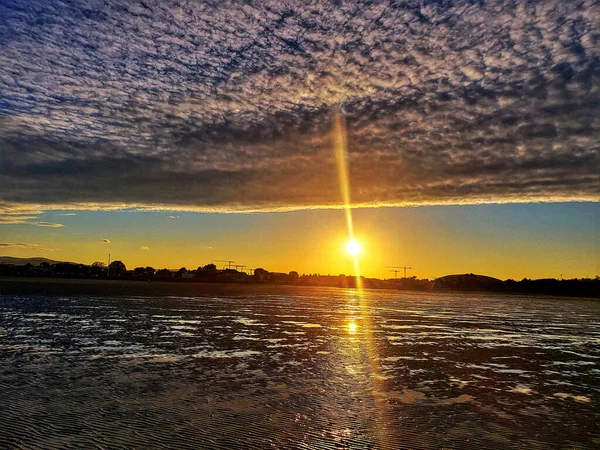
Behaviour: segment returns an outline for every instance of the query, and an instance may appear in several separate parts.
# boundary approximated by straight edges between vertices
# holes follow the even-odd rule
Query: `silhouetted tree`
[[[265,281],[267,278],[269,272],[266,270],[262,268],[258,268],[254,270],[254,277],[256,281]]]
[[[100,277],[104,275],[106,271],[106,265],[102,262],[94,262],[91,267],[90,270],[90,275],[96,277]]]
[[[120,277],[124,275],[127,269],[126,268],[125,264],[121,261],[112,261],[108,268],[111,277]]]
[[[209,272],[216,272],[217,270],[217,269],[216,265],[211,263],[212,264],[208,264],[203,267],[202,266],[202,271]]]
[[[165,268],[163,269],[161,269],[156,272],[156,277],[162,279],[167,279],[172,277],[172,272],[169,270]]]
[[[185,267],[181,267],[175,274],[175,277],[180,279],[181,277],[182,279],[183,275],[187,273],[187,269]]]
[[[151,267],[138,267],[133,270],[133,275],[138,279],[148,279],[148,280],[154,276],[154,269]]]

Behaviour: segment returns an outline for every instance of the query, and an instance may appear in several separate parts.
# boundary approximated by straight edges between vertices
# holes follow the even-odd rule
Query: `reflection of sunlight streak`
[[[360,323],[360,333],[362,334],[361,345],[363,349],[363,355],[368,363],[368,376],[369,382],[372,388],[371,393],[374,408],[375,430],[378,448],[396,448],[393,444],[394,438],[390,429],[390,419],[388,415],[388,410],[389,406],[387,402],[384,394],[387,390],[384,382],[385,378],[382,373],[376,340],[376,337],[373,332],[375,324],[370,313],[365,292],[358,288],[356,292],[358,299],[359,313],[361,318]]]
[[[373,401],[375,417],[374,430],[378,448],[393,448],[391,441],[393,437],[389,429],[388,405],[381,393],[386,391],[383,381],[376,342],[373,334],[374,324],[369,312],[365,294],[362,290],[358,253],[352,254],[356,281],[356,293],[358,300],[358,311],[360,315],[360,325],[354,320],[349,321],[347,327],[349,338],[348,342],[354,345],[358,344],[362,350],[362,358],[368,360],[368,379],[371,386],[371,393]],[[353,226],[350,193],[350,186],[347,149],[347,139],[345,119],[341,111],[337,108],[334,112],[334,147],[338,168],[339,183],[341,195],[343,200],[349,238],[350,242],[354,241],[354,231]],[[358,339],[354,339],[358,334]]]

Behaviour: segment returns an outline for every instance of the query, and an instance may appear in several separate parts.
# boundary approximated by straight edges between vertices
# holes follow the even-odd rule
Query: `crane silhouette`
[[[404,274],[404,278],[406,278],[406,274],[407,270],[409,270],[413,268],[405,265],[403,266],[386,266],[386,268],[397,269],[403,269]],[[390,271],[395,273],[395,278],[397,278],[397,273],[401,271],[399,270],[390,270]]]
[[[228,263],[228,268],[231,269],[231,264],[236,262],[232,260],[213,260],[213,262],[224,262]]]

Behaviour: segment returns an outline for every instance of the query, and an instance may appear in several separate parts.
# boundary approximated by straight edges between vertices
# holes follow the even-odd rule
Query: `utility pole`
[[[407,276],[407,270],[409,270],[413,268],[405,265],[403,266],[386,266],[386,268],[399,269],[403,269],[404,273],[404,278],[408,277]],[[397,272],[399,272],[399,270],[397,271],[392,270],[392,271]]]
[[[111,277],[110,276],[110,270],[111,256],[109,252],[108,257],[107,274],[107,278]]]

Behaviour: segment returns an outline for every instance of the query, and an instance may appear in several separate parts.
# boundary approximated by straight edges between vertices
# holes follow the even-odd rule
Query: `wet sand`
[[[99,290],[97,295],[72,294],[82,287],[75,282],[74,292],[62,295],[1,295],[0,318],[0,448],[274,448],[388,448],[392,449],[467,448],[547,449],[552,448],[599,448],[600,436],[597,427],[600,417],[600,304],[591,301],[453,294],[438,294],[287,287],[227,285],[199,285],[207,289],[192,296],[109,295],[96,283],[82,283]],[[110,289],[128,289],[129,283],[116,283]],[[178,287],[166,282],[169,288],[198,289],[196,285]]]

